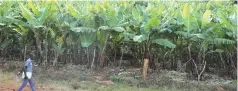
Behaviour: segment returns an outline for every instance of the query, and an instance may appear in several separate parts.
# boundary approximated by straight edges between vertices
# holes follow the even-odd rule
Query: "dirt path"
[[[20,85],[16,85],[18,84],[16,83],[8,82],[10,83],[0,83],[0,91],[17,91],[17,89],[18,89]],[[37,88],[36,86],[36,91],[61,91],[61,90],[53,88],[47,88],[43,86],[38,86]],[[32,91],[29,85],[28,85],[21,91]]]

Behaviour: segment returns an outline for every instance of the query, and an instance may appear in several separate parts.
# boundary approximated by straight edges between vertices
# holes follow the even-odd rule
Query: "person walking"
[[[36,91],[34,85],[34,83],[32,79],[32,57],[33,57],[30,53],[29,57],[25,62],[25,64],[23,68],[18,74],[19,76],[21,72],[22,73],[23,83],[22,84],[17,91],[22,91],[22,90],[26,85],[29,81],[30,86],[32,90],[32,91]]]

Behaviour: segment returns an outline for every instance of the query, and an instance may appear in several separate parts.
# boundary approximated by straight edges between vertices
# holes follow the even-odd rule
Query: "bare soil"
[[[4,82],[2,83],[1,81],[0,86],[0,91],[17,91],[21,84],[20,85],[18,84],[22,82],[15,82],[15,83],[12,81],[7,81],[9,82]],[[60,89],[49,87],[41,85],[37,85],[36,87],[36,91],[62,91]],[[32,91],[29,84],[28,83],[26,87],[25,85],[25,88],[21,91]]]

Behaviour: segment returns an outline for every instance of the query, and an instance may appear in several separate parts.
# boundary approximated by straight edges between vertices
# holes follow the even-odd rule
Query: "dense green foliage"
[[[101,66],[107,65],[119,65],[117,58],[118,54],[122,55],[132,55],[131,60],[132,65],[141,64],[144,57],[149,57],[151,66],[153,68],[155,63],[161,63],[164,68],[176,68],[179,59],[183,64],[189,62],[193,70],[195,67],[192,61],[196,62],[199,71],[201,71],[204,63],[213,68],[230,70],[232,69],[236,70],[236,63],[237,23],[237,4],[235,4],[231,1],[222,1],[184,2],[173,1],[169,2],[161,1],[156,2],[136,1],[99,2],[93,1],[76,1],[69,2],[59,1],[33,1],[29,0],[24,2],[14,1],[0,1],[0,52],[2,57],[8,57],[11,55],[25,59],[26,54],[28,54],[32,52],[36,54],[37,63],[46,65],[49,64],[57,65],[58,61],[66,63],[81,64],[94,65],[99,66],[99,61]],[[124,56],[121,57],[122,60]]]

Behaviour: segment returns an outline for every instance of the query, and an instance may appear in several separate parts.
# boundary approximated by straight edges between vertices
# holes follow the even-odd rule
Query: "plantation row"
[[[115,2],[77,1],[68,2],[60,1],[33,1],[29,0],[24,2],[14,1],[0,1],[0,54],[2,58],[16,58],[21,60],[26,59],[26,54],[33,53],[36,55],[36,62],[41,65],[52,65],[56,66],[58,62],[78,64],[86,64],[90,67],[110,65],[113,66],[121,66],[123,62],[129,62],[133,65],[143,65],[143,58],[148,58],[151,69],[159,69],[157,64],[161,64],[162,68],[169,69],[181,69],[186,67],[186,72],[190,72],[199,75],[205,71],[210,71],[223,70],[230,74],[236,70],[236,66],[237,20],[237,5],[230,1],[221,1],[187,2],[169,1],[171,2],[161,1],[154,2],[138,1],[119,1]]]

